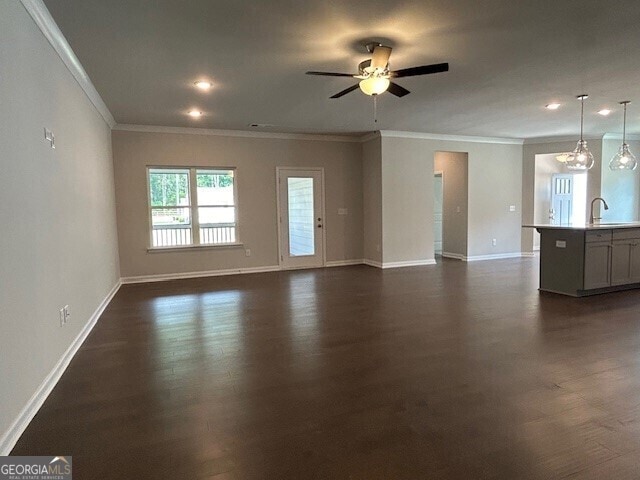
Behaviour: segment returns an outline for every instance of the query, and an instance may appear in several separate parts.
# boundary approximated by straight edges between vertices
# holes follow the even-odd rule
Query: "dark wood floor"
[[[537,259],[468,263],[447,261],[437,266],[384,270],[361,266],[234,276],[123,286],[11,454],[73,455],[75,478],[80,479],[374,479],[577,478],[640,478],[640,290],[579,299],[537,292]]]

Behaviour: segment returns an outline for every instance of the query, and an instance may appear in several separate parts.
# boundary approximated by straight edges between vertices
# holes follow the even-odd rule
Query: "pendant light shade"
[[[609,166],[611,170],[635,170],[637,163],[636,157],[632,154],[626,141],[626,113],[627,105],[631,102],[627,101],[620,102],[624,110],[623,123],[623,141],[616,155],[610,160]]]
[[[595,162],[593,155],[589,150],[587,146],[587,142],[584,140],[580,140],[566,163],[568,170],[588,170],[592,168]]]
[[[589,95],[583,94],[576,97],[581,101],[581,121],[580,140],[576,143],[578,144],[565,163],[568,169],[571,170],[584,171],[592,168],[595,162],[593,155],[589,150],[587,146],[587,142],[583,139],[584,102],[584,101]]]

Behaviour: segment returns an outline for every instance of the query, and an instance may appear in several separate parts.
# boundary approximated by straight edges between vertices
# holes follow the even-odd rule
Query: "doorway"
[[[585,222],[587,214],[587,174],[567,172],[564,164],[557,160],[559,154],[536,154],[535,158],[534,201],[533,224],[546,224],[577,225]],[[539,232],[533,231],[533,250],[539,250],[540,241]]]
[[[438,151],[434,153],[433,175],[434,183],[433,192],[434,198],[433,221],[434,253],[443,257],[463,260],[467,258],[468,216],[468,152],[454,152]]]
[[[277,167],[277,179],[278,185],[277,192],[280,265],[285,268],[311,268],[324,266],[324,245],[325,241],[324,226],[324,173],[322,168],[312,168],[304,169]]]
[[[444,202],[443,197],[443,173],[438,171],[439,172],[434,172],[434,253],[441,256],[443,247],[443,206]]]

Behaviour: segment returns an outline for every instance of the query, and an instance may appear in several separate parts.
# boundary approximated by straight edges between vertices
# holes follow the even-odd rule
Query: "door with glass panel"
[[[280,238],[280,264],[287,268],[307,268],[324,266],[323,244],[324,240],[324,222],[323,173],[321,169],[299,169],[277,168],[278,184],[278,215]]]

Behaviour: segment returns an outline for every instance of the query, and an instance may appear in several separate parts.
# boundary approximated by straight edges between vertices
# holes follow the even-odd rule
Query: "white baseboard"
[[[9,428],[0,439],[0,456],[8,456],[18,440],[33,418],[37,413],[67,368],[71,360],[75,355],[95,325],[107,306],[118,291],[122,283],[119,280],[94,312],[80,332],[23,408]]]
[[[367,259],[363,259],[362,262],[363,264],[382,269],[397,268],[417,266],[433,265],[437,264],[435,259],[431,259],[412,261],[388,262],[380,262],[372,260]]]
[[[493,254],[485,255],[481,255],[471,256],[465,257],[465,261],[470,262],[475,261],[496,260],[501,259],[520,258],[523,256],[522,252],[515,252],[511,253]]]
[[[391,262],[383,262],[381,268],[385,269],[390,268],[397,268],[417,266],[433,265],[437,264],[436,263],[435,259],[428,259],[424,260],[409,261]]]
[[[442,255],[443,257],[448,258],[455,259],[468,262],[489,260],[506,259],[512,258],[531,257],[536,255],[532,252],[518,252],[498,254],[483,255],[471,256],[467,256],[460,254],[455,253],[443,252]]]
[[[124,277],[120,279],[123,284],[144,283],[165,281],[183,279],[208,277],[240,274],[259,273],[277,271],[281,270],[280,266],[276,265],[274,266],[230,269],[179,273],[151,275]]]
[[[326,261],[325,266],[328,267],[349,266],[354,265],[360,265],[364,263],[364,259],[353,259],[351,260]]]
[[[382,268],[382,263],[374,260],[367,259],[363,259],[363,263],[366,265],[378,268]]]
[[[540,245],[535,246],[533,247],[533,251],[540,251]]]

